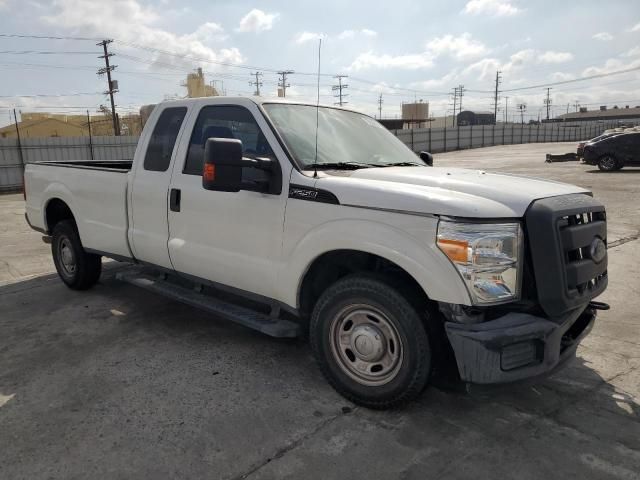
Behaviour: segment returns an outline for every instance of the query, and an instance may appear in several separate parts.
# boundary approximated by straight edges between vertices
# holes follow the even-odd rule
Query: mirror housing
[[[421,151],[419,155],[420,159],[424,161],[428,166],[433,166],[433,157],[430,153],[425,151]]]
[[[210,138],[205,142],[202,181],[203,188],[207,190],[227,192],[236,192],[244,190],[273,194],[280,194],[282,190],[282,175],[279,162],[275,159],[269,158],[257,158],[253,159],[243,158],[243,146],[241,140],[225,138]],[[254,168],[266,172],[266,178],[252,181],[243,182],[243,168]]]
[[[241,190],[242,174],[242,143],[239,139],[217,138],[208,138],[205,142],[202,182],[204,189],[208,190],[228,192],[237,192]]]

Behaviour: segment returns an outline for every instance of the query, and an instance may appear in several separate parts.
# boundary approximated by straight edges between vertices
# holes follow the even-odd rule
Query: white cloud
[[[622,55],[622,56],[626,57],[630,57],[639,56],[640,54],[640,46],[638,46],[631,48],[631,49]]]
[[[574,74],[562,72],[555,72],[550,75],[550,80],[554,81],[563,81],[575,79],[576,77]]]
[[[469,0],[465,6],[463,13],[476,15],[483,14],[498,16],[511,16],[516,14],[521,10],[510,3],[510,0]]]
[[[341,33],[337,35],[337,39],[342,40],[354,38],[358,34],[369,37],[373,37],[377,36],[377,32],[370,29],[363,28],[359,30],[354,30],[350,29],[342,31]]]
[[[573,59],[573,54],[566,52],[547,51],[538,55],[538,60],[543,63],[562,63],[567,62]]]
[[[471,34],[464,32],[461,36],[455,37],[450,34],[445,35],[441,37],[437,37],[427,43],[427,51],[436,56],[445,55],[449,55],[459,60],[463,60],[484,55],[487,51],[486,46],[480,42],[471,38]]]
[[[633,32],[640,31],[640,23],[638,23],[629,29],[630,32]]]
[[[601,32],[594,34],[592,38],[602,41],[610,41],[614,38],[610,33],[606,32]]]
[[[484,44],[471,38],[470,33],[464,33],[458,37],[451,35],[434,38],[426,44],[425,51],[419,53],[398,55],[380,54],[370,51],[360,54],[347,69],[352,70],[363,70],[373,68],[378,68],[382,69],[391,68],[407,69],[412,70],[431,67],[435,58],[442,56],[449,56],[461,61],[466,60],[482,55],[488,51]]]
[[[240,63],[244,61],[242,54],[236,47],[213,49],[207,44],[226,38],[223,28],[218,24],[209,21],[200,26],[193,33],[178,35],[154,25],[161,17],[161,13],[152,7],[142,5],[136,0],[111,0],[107,2],[100,0],[59,0],[54,3],[53,12],[39,18],[45,23],[79,34],[97,37],[113,38],[147,47],[159,48],[181,55],[197,57],[216,62]],[[194,62],[163,54],[155,54],[154,60],[192,67]],[[119,48],[127,48],[123,45]]]
[[[355,37],[356,32],[353,30],[345,30],[336,37],[340,40],[348,39],[351,38]]]
[[[470,65],[463,70],[463,74],[467,75],[471,74],[475,74],[475,78],[476,78],[480,81],[484,81],[491,78],[495,78],[495,72],[501,68],[501,64],[497,59],[493,58],[485,58]]]
[[[237,31],[242,32],[254,32],[256,33],[272,29],[274,21],[278,18],[279,14],[277,13],[265,13],[264,11],[257,9],[253,9],[241,19]]]
[[[628,63],[616,58],[607,59],[602,67],[591,66],[583,70],[582,76],[587,76],[603,74],[609,73],[615,71],[638,67],[640,66],[640,58],[632,60]]]
[[[316,41],[321,38],[323,39],[326,37],[324,33],[309,32],[306,31],[299,33],[295,36],[294,41],[298,44],[302,44],[311,41]]]
[[[358,71],[373,68],[385,69],[392,68],[411,70],[430,67],[433,65],[432,58],[425,53],[421,54],[411,54],[394,56],[386,54],[379,55],[371,51],[360,54],[347,69]]]

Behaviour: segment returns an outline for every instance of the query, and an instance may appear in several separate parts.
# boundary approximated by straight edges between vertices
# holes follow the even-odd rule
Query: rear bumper
[[[559,368],[574,356],[579,343],[591,330],[597,314],[594,309],[581,307],[567,314],[557,323],[545,318],[522,313],[510,313],[497,319],[481,323],[468,325],[451,322],[445,322],[445,329],[454,351],[460,376],[463,381],[471,383],[484,384],[506,383],[549,374]]]

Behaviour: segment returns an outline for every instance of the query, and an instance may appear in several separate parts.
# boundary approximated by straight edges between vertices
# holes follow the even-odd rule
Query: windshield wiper
[[[371,168],[377,165],[364,163],[354,162],[328,162],[326,163],[319,163],[315,164],[307,165],[306,169],[311,169],[315,168],[320,170],[329,169],[335,169],[354,170],[364,168]]]
[[[390,163],[378,165],[378,166],[385,167],[394,167],[415,166],[426,166],[425,164],[412,162],[400,162],[396,163]]]

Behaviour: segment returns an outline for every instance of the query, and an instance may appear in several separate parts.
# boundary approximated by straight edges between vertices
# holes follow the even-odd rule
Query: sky
[[[315,103],[318,62],[318,39],[322,38],[320,90],[320,103],[334,104],[334,75],[347,75],[344,101],[352,108],[377,117],[382,94],[382,118],[398,117],[402,102],[429,101],[431,117],[452,112],[452,88],[464,85],[463,109],[492,110],[496,71],[501,71],[499,120],[507,113],[509,120],[521,117],[515,106],[525,104],[525,120],[544,115],[545,86],[551,84],[552,115],[575,111],[576,103],[594,110],[600,105],[640,105],[640,5],[637,0],[524,1],[520,0],[358,1],[158,0],[0,0],[0,124],[8,124],[11,111],[97,112],[100,105],[108,105],[105,78],[95,73],[103,64],[96,41],[106,38],[114,40],[109,46],[119,86],[116,102],[119,113],[135,112],[142,105],[187,95],[181,84],[189,71],[202,66],[206,77],[229,95],[251,96],[254,91],[251,73],[262,72],[262,96],[276,95],[279,70],[291,70],[287,98]],[[630,72],[573,82],[577,79],[632,69]]]

